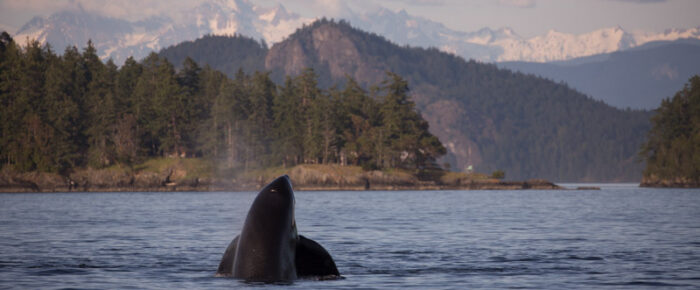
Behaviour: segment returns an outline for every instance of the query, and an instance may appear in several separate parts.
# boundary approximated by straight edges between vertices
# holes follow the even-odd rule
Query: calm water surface
[[[639,189],[633,186],[604,186],[602,191],[454,191],[296,192],[296,215],[299,232],[319,242],[329,250],[346,279],[333,281],[298,281],[289,286],[296,288],[472,288],[624,288],[663,287],[700,288],[700,190]],[[0,194],[0,288],[32,288],[51,289],[76,288],[129,289],[280,287],[276,285],[250,285],[234,279],[213,277],[223,251],[240,229],[255,193],[220,192],[214,193],[186,193],[90,193]]]

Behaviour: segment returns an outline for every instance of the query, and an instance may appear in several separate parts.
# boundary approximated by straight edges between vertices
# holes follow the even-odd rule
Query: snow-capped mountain
[[[183,12],[181,19],[175,20],[166,16],[152,17],[137,21],[131,21],[103,16],[80,9],[55,13],[48,17],[35,17],[12,35],[18,42],[23,43],[28,39],[35,39],[43,43],[50,43],[54,49],[60,52],[67,46],[84,47],[90,38],[104,59],[111,58],[120,65],[129,55],[139,59],[151,52],[188,40],[193,40],[207,34],[222,35],[242,34],[272,44],[280,41],[300,27],[315,20],[288,12],[281,3],[273,7],[263,7],[252,4],[249,0],[210,0],[201,3],[193,9]],[[620,27],[606,28],[582,34],[570,34],[552,30],[543,35],[525,39],[510,28],[491,29],[487,28],[472,32],[453,30],[438,22],[410,15],[404,10],[396,12],[384,7],[373,11],[362,13],[347,10],[346,18],[352,25],[367,31],[377,33],[398,44],[425,47],[435,47],[450,53],[485,62],[521,61],[538,62],[558,61],[628,49],[654,41],[671,41],[683,38],[700,39],[700,27],[668,30],[662,33],[630,33]]]
[[[546,62],[566,60],[588,56],[609,53],[637,47],[650,42],[659,41],[673,41],[686,38],[700,39],[700,27],[685,29],[675,29],[660,33],[630,33],[619,27],[601,29],[579,35],[563,33],[551,30],[545,36],[538,36],[528,39],[508,38],[492,41],[489,45],[503,48],[503,54],[499,55],[496,61],[517,61]]]
[[[245,0],[213,1],[203,2],[190,11],[181,19],[175,20],[166,16],[152,17],[138,21],[130,21],[108,17],[84,11],[82,9],[55,13],[48,17],[35,17],[21,28],[13,36],[20,44],[33,39],[43,43],[48,43],[56,50],[60,52],[68,46],[84,47],[91,39],[103,59],[112,59],[120,65],[128,56],[133,56],[137,59],[143,58],[149,53],[188,40],[193,40],[207,34],[226,35],[241,34],[271,43],[278,42],[304,24],[312,22],[312,18],[304,18],[289,12],[281,5],[271,8],[258,7]]]
[[[685,38],[700,39],[700,27],[685,29],[671,29],[662,33],[628,32],[621,27],[605,28],[582,34],[571,34],[550,30],[544,35],[524,39],[512,29],[507,27],[496,29],[484,28],[474,32],[465,32],[449,29],[440,23],[423,18],[409,15],[403,10],[396,12],[386,9],[380,9],[376,11],[353,17],[351,23],[365,30],[379,34],[398,44],[428,47],[436,47],[444,51],[465,57],[487,62],[519,61],[538,62],[558,61],[624,50],[655,41],[672,41]]]

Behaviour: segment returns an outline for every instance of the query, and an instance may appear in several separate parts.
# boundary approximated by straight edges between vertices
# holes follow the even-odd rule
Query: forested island
[[[424,119],[429,122],[431,132],[443,142],[447,150],[440,163],[449,162],[452,169],[466,171],[470,167],[479,172],[506,171],[508,178],[521,179],[539,178],[570,182],[640,182],[644,164],[637,162],[639,149],[649,128],[650,111],[615,108],[573,89],[564,83],[559,83],[536,76],[514,72],[495,65],[462,58],[435,48],[400,46],[379,35],[357,29],[347,22],[319,19],[313,23],[303,26],[283,40],[268,48],[266,44],[242,35],[226,36],[209,35],[192,41],[187,41],[161,50],[159,54],[178,66],[189,56],[201,66],[209,65],[234,79],[239,67],[250,74],[257,70],[269,71],[271,79],[278,84],[283,84],[286,76],[297,76],[310,66],[318,76],[319,87],[326,89],[346,81],[348,74],[367,91],[390,71],[400,75],[411,84],[411,97]]]
[[[648,135],[648,140],[643,146],[640,154],[646,162],[646,166],[641,186],[652,187],[700,187],[700,76],[696,75],[690,79],[686,85],[671,98],[664,100],[651,120],[653,126]]]
[[[319,173],[307,178],[309,185],[368,188],[374,185],[413,187],[475,185],[474,180],[493,186],[499,182],[482,175],[448,175],[435,161],[446,152],[442,143],[428,131],[428,124],[417,111],[409,95],[409,84],[399,75],[387,72],[385,79],[367,91],[349,76],[343,87],[319,88],[315,71],[309,68],[295,78],[287,77],[283,85],[276,85],[265,72],[247,74],[240,70],[233,79],[207,66],[202,67],[187,57],[178,71],[167,59],[152,53],[139,63],[130,57],[121,68],[110,61],[102,62],[91,43],[82,51],[70,46],[60,56],[49,47],[32,40],[22,48],[5,32],[0,38],[0,159],[2,167],[0,182],[7,189],[27,188],[31,191],[50,190],[102,190],[139,189],[156,190],[230,188],[251,188],[281,169],[311,171],[314,167]],[[354,181],[326,177],[316,180],[321,172],[343,167],[361,170],[345,177]],[[521,184],[525,188],[548,182],[535,181]]]

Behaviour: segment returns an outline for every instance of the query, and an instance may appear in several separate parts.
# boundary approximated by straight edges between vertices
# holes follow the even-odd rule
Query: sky
[[[325,17],[341,18],[348,14],[348,8],[359,13],[383,7],[398,11],[403,9],[412,15],[419,16],[442,23],[454,30],[469,32],[485,27],[493,28],[510,27],[523,37],[531,37],[544,34],[550,30],[579,34],[602,28],[620,26],[628,31],[639,31],[660,32],[669,28],[688,28],[700,26],[700,19],[697,15],[700,10],[700,1],[696,0],[345,0],[251,0],[253,4],[268,7],[281,3],[290,11],[308,17]],[[88,11],[97,11],[105,15],[133,20],[137,20],[156,15],[165,15],[175,18],[184,11],[202,1],[158,0],[0,0],[0,28],[14,32],[34,16],[47,16],[56,11],[81,7]],[[234,0],[209,0],[225,2]]]

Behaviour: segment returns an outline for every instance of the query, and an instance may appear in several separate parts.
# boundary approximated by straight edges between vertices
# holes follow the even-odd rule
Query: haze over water
[[[335,281],[296,281],[293,288],[315,288],[354,287],[388,289],[405,288],[551,288],[624,288],[665,287],[700,288],[700,190],[639,188],[632,186],[604,186],[602,191],[480,191],[296,192],[296,216],[299,233],[320,242],[332,254],[344,279]],[[213,277],[222,254],[231,239],[239,232],[255,192],[184,193],[90,193],[0,194],[0,288],[28,289],[94,288],[113,289],[138,288],[226,288],[250,286],[233,279]]]

